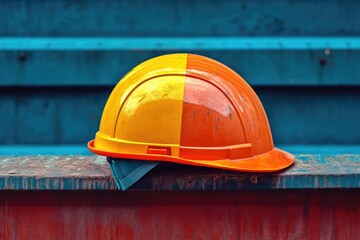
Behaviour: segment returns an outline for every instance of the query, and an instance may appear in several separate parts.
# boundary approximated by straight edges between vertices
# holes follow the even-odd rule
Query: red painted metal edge
[[[360,235],[360,195],[359,190],[346,190],[258,191],[200,192],[144,192],[84,191],[25,191],[0,192],[0,238],[5,240],[12,239],[138,239],[156,240],[167,239],[323,239],[357,239]]]

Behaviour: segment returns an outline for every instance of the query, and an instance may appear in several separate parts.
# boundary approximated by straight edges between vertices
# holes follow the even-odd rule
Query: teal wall
[[[219,0],[197,1],[184,0],[176,1],[144,0],[132,1],[21,1],[0,0],[0,146],[29,144],[34,145],[84,145],[96,133],[104,104],[113,87],[124,74],[146,59],[162,54],[176,52],[193,52],[214,58],[230,66],[240,74],[252,85],[264,104],[272,128],[275,144],[284,145],[360,145],[360,12],[360,2],[355,0],[343,1],[279,1],[223,1]]]

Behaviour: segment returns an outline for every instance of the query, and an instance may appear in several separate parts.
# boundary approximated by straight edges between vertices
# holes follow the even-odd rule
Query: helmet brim
[[[90,151],[96,154],[111,157],[125,159],[143,160],[152,161],[160,161],[177,163],[189,165],[200,166],[222,169],[238,171],[249,172],[274,172],[282,170],[288,167],[293,163],[295,159],[294,155],[282,150],[275,148],[268,152],[263,154],[254,156],[249,158],[235,159],[206,160],[185,159],[180,157],[164,155],[148,154],[137,154],[114,152],[110,152],[105,149],[94,148],[94,139],[88,143],[88,147]]]

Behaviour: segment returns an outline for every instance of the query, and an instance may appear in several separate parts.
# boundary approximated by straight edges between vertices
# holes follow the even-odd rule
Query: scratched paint
[[[164,163],[154,169],[129,190],[155,191],[192,190],[230,190],[253,189],[301,189],[360,188],[360,154],[335,154],[331,155],[311,154],[297,154],[295,165],[279,173],[263,174],[245,173],[206,168]],[[62,156],[40,155],[38,156],[15,156],[0,157],[0,189],[15,190],[112,190],[116,189],[108,164],[104,157],[94,156]]]

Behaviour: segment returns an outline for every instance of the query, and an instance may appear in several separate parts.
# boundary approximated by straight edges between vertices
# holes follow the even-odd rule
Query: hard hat
[[[294,161],[293,155],[274,147],[270,128],[266,114],[260,101],[256,94],[243,78],[228,67],[214,60],[202,56],[191,54],[170,54],[154,58],[144,62],[136,67],[123,77],[112,92],[107,102],[102,116],[99,130],[96,134],[95,140],[89,142],[88,147],[94,153],[117,159],[126,159],[150,161],[160,161],[249,172],[272,172],[281,170],[291,165]]]

